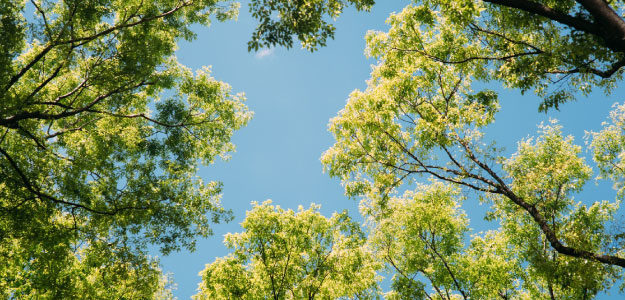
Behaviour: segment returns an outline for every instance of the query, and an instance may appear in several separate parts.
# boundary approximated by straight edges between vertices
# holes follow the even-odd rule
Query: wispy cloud
[[[268,49],[262,49],[255,54],[255,56],[257,59],[261,59],[265,57],[269,56],[273,54],[275,50],[275,48],[270,48]]]

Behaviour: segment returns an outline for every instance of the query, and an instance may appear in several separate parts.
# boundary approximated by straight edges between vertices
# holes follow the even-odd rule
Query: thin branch
[[[193,126],[199,125],[214,121],[213,119],[206,119],[198,122],[194,122],[188,123],[182,122],[171,124],[173,123],[166,123],[147,116],[145,113],[131,114],[127,115],[104,111],[89,109],[88,112],[98,113],[120,118],[141,118],[156,124],[159,125],[170,128]]]
[[[11,128],[6,128],[5,132],[3,133],[1,138],[0,139],[0,146],[3,143],[10,129]]]
[[[594,68],[586,67],[588,68],[581,68],[579,67],[574,69],[568,70],[555,70],[549,71],[546,73],[555,74],[573,74],[587,72],[598,76],[602,78],[609,78],[615,73],[625,66],[625,59],[621,59],[611,65],[609,69],[601,70]]]
[[[563,245],[553,230],[549,225],[548,222],[535,206],[528,203],[523,199],[514,193],[505,183],[489,166],[478,160],[465,142],[459,140],[460,144],[465,148],[470,159],[472,160],[485,171],[493,177],[498,184],[496,187],[498,193],[503,195],[529,213],[532,218],[538,225],[552,247],[558,252],[565,255],[575,257],[588,259],[611,265],[619,266],[625,268],[625,259],[617,256],[600,254]]]
[[[46,15],[45,13],[37,2],[33,0],[30,0],[30,1],[42,17],[46,31],[46,35],[47,34],[49,39],[52,40],[52,34],[51,30],[49,26],[49,21],[48,23]]]
[[[80,113],[87,111],[100,102],[114,94],[134,89],[146,84],[145,81],[143,81],[135,85],[128,87],[119,87],[104,94],[102,94],[97,97],[92,101],[83,107],[60,113],[56,114],[51,114],[39,112],[22,112],[10,117],[4,119],[0,119],[0,126],[11,128],[16,128],[19,121],[27,119],[50,120],[56,120],[79,114]]]
[[[494,35],[514,44],[521,44],[533,49],[533,50],[538,51],[542,53],[543,51],[537,47],[525,41],[512,39],[500,33],[492,31],[482,28],[476,24],[472,23],[468,26],[472,29],[479,32],[485,33],[489,35]]]
[[[430,174],[439,179],[450,182],[469,187],[475,190],[484,192],[493,193],[498,193],[497,189],[492,190],[480,187],[467,182],[462,181],[447,177],[431,170],[432,169],[439,169],[444,171],[448,171],[453,173],[455,170],[450,169],[436,166],[427,165],[422,162],[417,156],[412,153],[400,142],[393,136],[386,131],[382,132],[392,139],[391,140],[401,148],[403,152],[410,156],[413,160],[417,162],[420,167],[423,168],[423,171]],[[467,176],[472,174],[467,174],[458,172],[457,176],[458,175]],[[476,174],[472,176],[477,176]]]
[[[526,52],[518,53],[497,57],[476,56],[472,57],[468,57],[463,59],[457,60],[449,60],[432,55],[423,50],[415,49],[405,49],[394,47],[389,48],[392,50],[404,52],[415,52],[425,56],[435,61],[446,64],[463,64],[475,60],[497,60],[504,61],[523,56],[542,54],[543,52],[539,50],[537,51]]]
[[[19,167],[16,162],[4,149],[0,148],[0,153],[3,154],[11,166],[16,172],[20,178],[23,183],[25,188],[40,199],[46,199],[56,203],[67,205],[74,207],[80,208],[93,213],[107,215],[114,215],[118,212],[116,211],[111,212],[107,211],[102,211],[91,208],[78,203],[74,203],[61,200],[40,191],[40,189],[30,182],[30,181],[25,174]]]
[[[188,2],[184,2],[179,6],[177,6],[167,11],[157,15],[143,18],[134,22],[116,25],[92,35],[83,37],[73,38],[57,41],[52,41],[35,56],[30,62],[20,69],[20,71],[12,77],[4,88],[4,92],[6,92],[28,71],[48,53],[54,48],[62,45],[71,44],[76,47],[83,45],[93,40],[106,35],[112,32],[135,26],[171,15],[181,9],[192,4],[194,2],[190,1]]]
[[[271,285],[272,289],[272,293],[274,300],[279,300],[279,291],[276,291],[275,283],[273,275],[273,273],[268,270],[267,272],[270,278]],[[267,261],[265,249],[264,244],[265,243],[261,240],[260,244],[261,260],[264,266],[268,269],[269,267]]]
[[[85,126],[95,122],[103,118],[94,118],[94,119],[87,122],[79,126],[75,127],[65,128],[61,130],[49,134],[44,137],[45,141],[65,134],[71,132],[83,130]],[[78,122],[75,122],[75,123],[71,125],[74,125]]]
[[[451,269],[446,260],[437,250],[434,241],[429,241],[420,234],[418,234],[419,238],[433,251],[443,264],[446,270],[452,279],[457,289],[465,300],[468,299],[468,298],[465,292],[460,285]],[[434,239],[434,234],[431,230],[432,234],[432,239]]]
[[[43,143],[43,142],[38,139],[35,135],[28,130],[18,124],[17,127],[18,130],[26,135],[32,140],[34,141],[37,147],[43,150],[46,150],[47,148]]]
[[[385,248],[387,249],[387,253],[386,257],[389,262],[394,269],[402,276],[407,279],[411,281],[415,280],[411,277],[407,276],[396,264],[393,259],[391,253],[391,248],[389,244],[389,246]],[[424,274],[425,277],[429,279],[433,287],[442,298],[443,296],[439,289],[434,283],[431,277],[423,270],[419,270],[420,272]],[[428,299],[432,300],[433,299],[423,288],[423,291]]]
[[[22,101],[25,103],[29,103],[27,102],[31,99],[42,89],[50,82],[55,78],[57,77],[60,71],[65,65],[65,63],[69,58],[72,52],[75,47],[73,45],[69,50],[65,58],[61,62],[57,68],[53,71],[51,75],[42,82]]]

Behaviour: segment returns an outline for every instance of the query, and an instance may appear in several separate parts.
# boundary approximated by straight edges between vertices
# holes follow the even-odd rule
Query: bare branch
[[[37,2],[33,0],[30,0],[30,1],[36,9],[39,14],[41,14],[44,24],[46,30],[46,34],[47,34],[49,39],[52,40],[52,34],[51,30],[49,26],[49,21],[48,23],[46,15],[45,13]]]

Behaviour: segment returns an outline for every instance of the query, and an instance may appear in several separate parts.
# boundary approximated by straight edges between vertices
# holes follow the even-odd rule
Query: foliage
[[[513,249],[505,237],[495,232],[489,232],[480,237],[476,236],[468,247],[464,243],[468,230],[468,219],[459,207],[462,201],[460,190],[440,182],[433,182],[429,185],[419,185],[415,191],[408,191],[403,196],[390,199],[388,212],[374,222],[374,230],[370,239],[376,254],[380,259],[386,262],[389,269],[394,274],[392,280],[392,291],[386,295],[388,299],[430,299],[438,297],[442,299],[454,298],[491,299],[516,296],[520,293],[517,279],[523,269],[515,256],[510,254]]]
[[[591,132],[591,142],[590,147],[593,151],[593,159],[596,161],[602,176],[609,178],[614,181],[616,190],[618,190],[619,198],[623,198],[625,190],[624,179],[625,181],[625,163],[623,153],[625,149],[625,136],[622,135],[625,130],[625,105],[616,105],[610,115],[610,119],[611,123],[604,123],[604,128],[599,132]]]
[[[615,201],[574,200],[574,196],[594,174],[582,155],[582,148],[569,136],[564,136],[558,122],[539,126],[539,135],[520,142],[516,153],[508,158],[485,133],[486,128],[493,125],[499,106],[497,92],[483,88],[483,81],[498,80],[506,86],[523,90],[533,89],[546,99],[542,108],[557,107],[558,101],[550,103],[554,81],[568,80],[563,99],[570,99],[575,92],[588,93],[594,85],[609,89],[621,78],[620,66],[609,76],[596,75],[594,68],[621,63],[620,49],[590,33],[568,29],[548,18],[534,19],[531,12],[475,1],[419,1],[389,18],[389,32],[372,32],[367,35],[367,53],[378,60],[365,91],[353,91],[345,107],[330,123],[329,129],[337,141],[321,158],[329,175],[341,178],[348,196],[362,197],[361,211],[371,220],[373,249],[395,273],[391,297],[403,299],[421,298],[588,299],[609,288],[622,277],[625,264],[622,233],[613,234],[606,229],[615,218],[623,189],[621,163],[624,151],[621,134],[625,110],[619,105],[611,115],[612,123],[599,132],[588,134],[589,145],[602,177],[613,180],[620,195]],[[466,216],[457,208],[464,195],[478,195],[482,202],[491,205],[487,220],[499,222],[498,230],[472,235],[468,244]],[[536,4],[557,6],[558,11],[576,12],[586,7],[571,1],[541,1]],[[580,67],[561,78],[551,70]],[[421,185],[423,177],[436,179],[428,185]],[[600,18],[580,13],[578,18]],[[612,2],[615,8],[622,9],[622,2]],[[395,196],[407,190],[403,197]]]
[[[533,91],[545,100],[538,109],[545,111],[551,108],[558,109],[562,103],[573,100],[578,93],[588,95],[596,86],[609,93],[622,78],[625,64],[625,22],[621,16],[625,13],[625,4],[621,1],[587,0],[460,0],[415,0],[400,13],[388,19],[393,28],[386,34],[376,34],[374,38],[385,44],[386,56],[409,56],[417,53],[431,60],[450,65],[463,65],[463,73],[485,81],[495,80],[507,87],[519,89],[523,92]],[[313,50],[325,45],[327,38],[334,36],[334,26],[324,20],[324,16],[336,18],[346,5],[353,5],[359,10],[367,10],[374,4],[373,0],[284,1],[280,0],[253,0],[249,10],[260,23],[248,44],[248,50],[278,45],[291,47],[296,36],[306,49]]]
[[[353,5],[359,10],[367,10],[374,4],[374,0],[309,0],[305,1],[275,0],[252,0],[249,7],[250,13],[260,22],[248,43],[248,50],[257,51],[260,47],[284,46],[288,48],[293,47],[293,38],[296,37],[301,43],[303,48],[313,51],[326,45],[327,38],[334,38],[335,27],[326,20],[327,18],[336,19],[342,12],[347,5]]]
[[[505,87],[534,92],[545,100],[538,109],[545,111],[599,88],[608,94],[622,78],[625,59],[624,1],[582,0],[460,0],[417,0],[389,18],[390,31],[367,34],[367,54],[379,60],[365,91],[355,91],[344,109],[329,125],[338,142],[321,158],[330,174],[343,180],[348,196],[363,196],[362,209],[371,227],[370,245],[365,245],[363,232],[343,213],[325,219],[313,205],[309,210],[285,211],[268,203],[255,206],[243,224],[245,232],[228,236],[225,241],[234,253],[207,266],[198,298],[369,298],[378,296],[375,255],[395,273],[389,298],[590,298],[620,279],[625,265],[625,233],[607,231],[624,193],[623,169],[625,105],[617,106],[602,130],[588,134],[588,144],[601,177],[613,181],[618,193],[616,201],[577,201],[573,197],[594,174],[571,137],[565,137],[557,122],[541,126],[539,136],[520,141],[517,153],[507,158],[484,134],[499,109],[497,93],[473,82],[500,81]],[[195,37],[189,26],[236,17],[238,4],[227,0],[171,1],[104,0],[100,1],[0,1],[0,256],[0,297],[50,299],[85,297],[106,299],[171,298],[167,280],[143,248],[155,244],[164,254],[184,248],[194,250],[194,237],[211,235],[210,223],[229,219],[230,213],[220,206],[220,182],[204,182],[195,175],[199,164],[206,165],[234,150],[229,138],[251,118],[242,95],[232,94],[228,85],[211,78],[209,68],[194,73],[175,61],[176,41]],[[333,20],[349,5],[368,11],[374,0],[251,0],[250,11],[260,23],[248,44],[248,51],[277,45],[291,47],[296,39],[308,50],[316,50],[334,36]],[[499,222],[499,230],[473,235],[467,244],[467,218],[458,205],[469,190],[491,206],[488,219]],[[418,184],[423,176],[435,178],[428,185]]]
[[[376,263],[365,245],[365,237],[358,224],[350,220],[345,212],[326,218],[318,212],[319,206],[313,205],[305,211],[301,206],[297,212],[270,205],[270,200],[261,204],[253,203],[253,209],[248,212],[242,224],[244,232],[226,235],[225,244],[234,251],[226,257],[220,258],[210,264],[200,273],[203,280],[194,299],[370,299],[375,297],[377,293]]]
[[[230,218],[229,213],[219,204],[220,182],[203,183],[195,174],[199,163],[210,164],[219,156],[225,157],[235,147],[229,142],[233,131],[245,125],[250,117],[241,95],[231,93],[228,85],[212,78],[208,69],[192,72],[177,62],[174,53],[178,39],[192,39],[191,24],[209,25],[211,18],[222,20],[236,16],[236,3],[207,0],[187,2],[165,0],[157,1],[112,0],[96,1],[34,1],[1,1],[0,52],[0,207],[0,255],[4,258],[0,268],[0,289],[8,298],[75,298],[79,295],[91,295],[95,298],[153,298],[162,282],[155,260],[148,258],[143,249],[148,245],[157,245],[164,254],[183,248],[193,250],[195,236],[209,236],[211,223]]]
[[[466,75],[482,81],[497,80],[506,87],[519,89],[523,92],[532,90],[544,99],[539,109],[543,111],[557,107],[564,102],[572,100],[577,93],[588,95],[594,87],[600,87],[609,92],[622,77],[622,68],[625,64],[625,44],[613,40],[625,38],[625,21],[618,15],[623,15],[625,7],[621,1],[612,1],[609,5],[604,1],[587,0],[583,1],[546,1],[465,0],[461,1],[425,0],[408,6],[399,14],[390,18],[392,29],[386,34],[373,34],[369,37],[384,45],[386,56],[402,56],[409,53],[417,53],[424,57],[448,65],[458,65]],[[372,55],[377,57],[376,50],[372,48]]]
[[[52,249],[43,247],[36,250],[44,254],[37,255],[35,259],[25,262],[33,254],[25,249],[15,246],[5,250],[12,250],[11,256],[5,261],[11,269],[6,267],[2,269],[2,275],[4,279],[0,284],[0,296],[4,299],[151,299],[173,299],[170,280],[162,274],[157,261],[148,257],[142,253],[129,253],[124,249],[111,249],[109,244],[101,243],[87,247],[83,247],[74,253],[58,245]]]

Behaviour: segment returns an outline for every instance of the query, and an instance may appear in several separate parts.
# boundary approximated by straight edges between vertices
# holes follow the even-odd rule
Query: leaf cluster
[[[234,252],[207,265],[200,274],[203,279],[195,299],[338,299],[342,297],[364,299],[375,296],[377,289],[376,263],[365,245],[365,237],[358,224],[352,221],[345,212],[326,218],[318,212],[319,206],[313,205],[305,210],[301,207],[296,212],[271,205],[270,200],[260,204],[254,203],[242,224],[244,232],[226,235],[224,242]]]

